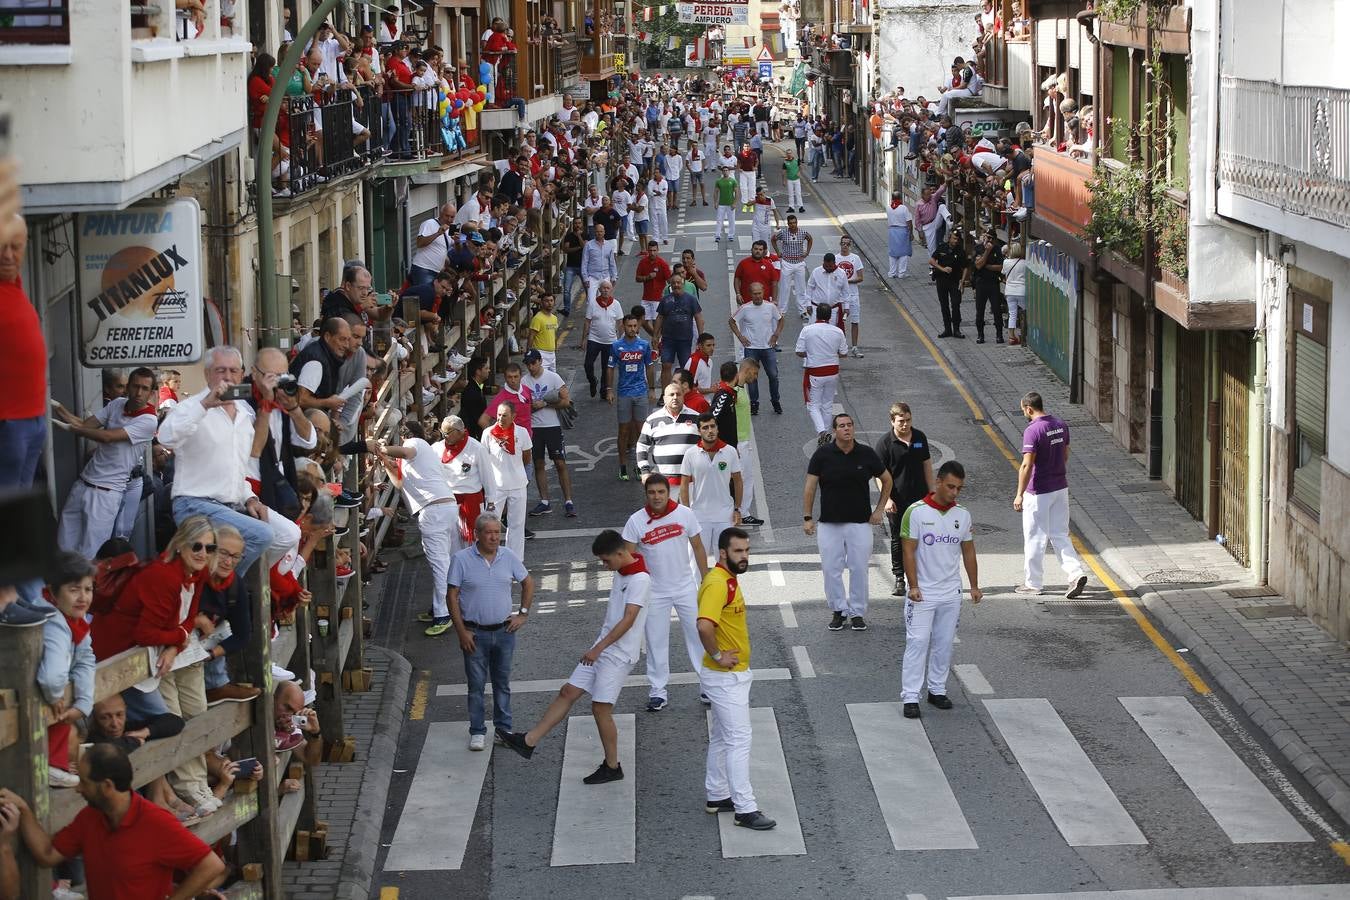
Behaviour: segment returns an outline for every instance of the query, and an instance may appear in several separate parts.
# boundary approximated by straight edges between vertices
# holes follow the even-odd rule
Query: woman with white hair
[[[1022,244],[1013,242],[1007,249],[1002,271],[1004,279],[1004,290],[1008,314],[1007,329],[1010,346],[1022,344],[1019,327],[1019,315],[1025,313],[1025,301],[1027,265]]]

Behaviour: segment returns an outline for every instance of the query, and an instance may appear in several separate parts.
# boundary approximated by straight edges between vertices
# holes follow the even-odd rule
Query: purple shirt
[[[1046,414],[1033,420],[1024,431],[1022,454],[1035,453],[1030,479],[1026,490],[1030,493],[1041,494],[1067,489],[1066,459],[1069,442],[1069,432],[1065,423],[1052,415]]]

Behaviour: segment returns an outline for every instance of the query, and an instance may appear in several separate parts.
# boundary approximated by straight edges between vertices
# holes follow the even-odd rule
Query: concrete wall
[[[1224,35],[1224,73],[1249,79],[1338,88],[1350,88],[1350,68],[1337,64],[1350,50],[1350,8],[1337,0],[1268,0],[1259,4],[1241,0],[1223,0],[1222,16]]]
[[[937,97],[939,85],[949,83],[951,62],[956,57],[970,58],[977,30],[975,19],[982,5],[958,0],[881,0],[876,11],[879,24],[876,51],[880,61],[878,92],[892,91],[898,83],[904,86],[908,97]]]

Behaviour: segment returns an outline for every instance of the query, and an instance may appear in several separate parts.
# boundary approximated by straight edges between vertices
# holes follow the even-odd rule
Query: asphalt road
[[[764,839],[719,824],[701,808],[706,726],[696,684],[672,684],[668,709],[647,714],[645,685],[626,688],[615,710],[634,741],[625,786],[602,796],[563,782],[563,764],[588,771],[598,762],[587,721],[554,731],[528,763],[505,750],[468,755],[462,657],[451,634],[429,640],[410,616],[426,606],[430,580],[420,559],[405,563],[381,609],[380,636],[410,659],[419,675],[391,786],[377,881],[385,897],[949,897],[1178,888],[1149,900],[1240,897],[1232,886],[1328,885],[1306,894],[1284,886],[1250,897],[1350,897],[1350,873],[1320,822],[1344,830],[1298,778],[1282,771],[1223,704],[1202,699],[1095,579],[1082,603],[1011,595],[1021,576],[1020,516],[1010,508],[1016,473],[925,347],[905,325],[870,269],[862,286],[864,359],[845,359],[840,400],[869,444],[886,429],[889,403],[904,398],[941,459],[958,458],[969,472],[962,501],[974,515],[984,603],[963,610],[949,693],[957,706],[947,713],[926,706],[920,723],[898,719],[903,605],[892,596],[884,528],[876,528],[868,633],[828,633],[816,542],[800,531],[801,487],[814,433],[796,387],[797,360],[789,351],[801,324],[790,317],[783,339],[784,415],[774,415],[766,401],[754,424],[762,474],[750,573],[741,580],[749,600],[757,710],[755,775],[759,804],[781,827]],[[527,544],[526,561],[538,583],[536,611],[519,635],[513,673],[515,727],[530,726],[599,630],[609,581],[589,554],[590,537],[601,527],[618,527],[643,501],[639,484],[617,482],[612,410],[587,396],[574,329],[558,361],[583,414],[567,438],[580,517],[563,519],[554,482],[555,513],[529,522],[540,536]],[[711,282],[704,315],[719,341],[718,362],[729,357],[729,268],[748,252],[748,216],[738,216],[746,247],[732,253],[712,246],[713,207],[674,213],[667,259],[692,246]],[[803,224],[816,237],[814,259],[838,246],[839,225],[808,194]],[[621,258],[620,298],[627,307],[639,298],[633,254]],[[689,672],[674,625],[672,670]],[[1045,571],[1051,587],[1064,577],[1052,558]],[[987,352],[1012,358],[1018,350],[990,344]]]

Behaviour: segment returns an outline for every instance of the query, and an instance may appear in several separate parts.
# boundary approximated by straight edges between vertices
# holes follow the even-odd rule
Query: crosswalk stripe
[[[751,707],[752,740],[750,762],[750,778],[756,797],[761,800],[761,809],[778,823],[775,829],[762,832],[736,826],[732,814],[717,815],[723,858],[787,855],[804,855],[806,851],[789,774],[773,708]],[[759,679],[760,673],[756,670],[754,678]]]
[[[492,752],[491,739],[485,751],[468,751],[467,744],[469,734],[467,722],[437,722],[429,725],[414,777],[384,865],[385,871],[457,870],[461,867],[477,810],[480,795]]]
[[[619,759],[625,775],[623,780],[602,785],[589,786],[582,783],[582,778],[592,773],[605,757],[592,716],[569,717],[558,797],[551,861],[551,866],[634,863],[636,838],[635,823],[636,771],[635,760],[635,717],[631,714],[614,715],[617,730]]]
[[[978,845],[945,776],[921,722],[903,720],[898,702],[846,704],[859,748],[894,847],[898,850],[978,849]]]
[[[1072,846],[1098,846],[1148,843],[1145,838],[1048,700],[1039,698],[983,701],[1018,763],[1067,843]]]
[[[547,692],[556,692],[566,683],[566,679],[512,681],[511,686],[511,694]],[[793,676],[788,668],[767,668],[754,670],[755,681],[773,681],[790,680]],[[462,697],[467,695],[467,684],[439,684],[436,689],[436,697]],[[699,684],[699,674],[692,672],[672,672],[669,679],[669,684],[676,685]],[[647,686],[648,682],[645,674],[629,675],[624,684],[624,688],[637,688]],[[489,696],[493,693],[490,683],[485,686],[485,696]]]
[[[1314,839],[1255,776],[1220,736],[1183,696],[1166,697],[1121,697],[1121,703],[1230,839],[1235,843],[1306,842]]]
[[[1000,895],[986,895],[953,897],[949,900],[1347,900],[1350,896],[1350,884],[1322,884],[1315,885],[1240,886],[1232,887],[1176,888]]]
[[[996,692],[976,664],[956,664],[952,668],[967,692],[974,695],[991,695]]]

